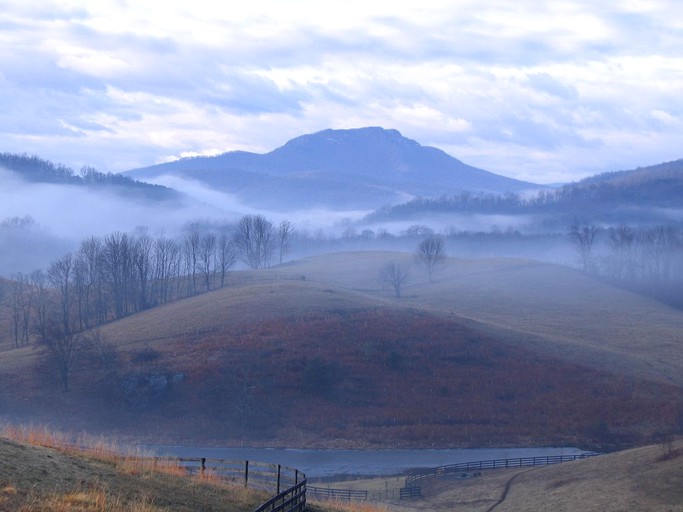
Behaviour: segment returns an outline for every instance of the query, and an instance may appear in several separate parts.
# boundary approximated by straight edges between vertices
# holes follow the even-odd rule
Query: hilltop
[[[402,299],[395,299],[378,279],[379,268],[388,262],[413,259],[410,254],[377,252],[327,255],[298,261],[266,271],[235,272],[227,287],[123,318],[99,328],[99,343],[83,355],[74,371],[72,391],[60,395],[49,367],[33,347],[5,351],[0,360],[1,388],[0,411],[42,421],[59,422],[63,428],[84,428],[158,442],[344,447],[407,447],[560,444],[611,446],[638,442],[681,427],[683,371],[679,334],[683,325],[683,313],[568,269],[524,260],[447,260],[431,284],[416,266]]]

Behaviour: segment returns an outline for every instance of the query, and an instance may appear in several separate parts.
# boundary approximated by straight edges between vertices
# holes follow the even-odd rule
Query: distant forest
[[[625,223],[641,223],[645,224],[660,223],[668,219],[677,222],[681,221],[664,210],[683,210],[683,161],[677,166],[656,166],[657,172],[639,170],[602,174],[552,190],[543,190],[527,197],[516,193],[499,194],[478,194],[463,192],[457,195],[434,198],[419,197],[403,204],[385,207],[367,216],[365,220],[374,222],[397,220],[435,213],[467,213],[521,215],[541,215],[552,217],[548,224],[566,228],[567,224],[576,218],[615,225]]]
[[[16,173],[26,180],[34,182],[84,186],[99,189],[108,189],[136,193],[148,199],[161,200],[167,200],[177,197],[177,193],[167,187],[141,182],[122,175],[109,172],[105,173],[88,166],[83,166],[78,174],[71,168],[60,164],[56,164],[33,155],[23,154],[0,153],[0,166]]]

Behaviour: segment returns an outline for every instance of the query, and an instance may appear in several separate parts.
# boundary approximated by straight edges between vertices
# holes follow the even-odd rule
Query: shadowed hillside
[[[411,260],[411,255],[396,253],[349,253],[309,259],[267,271],[236,273],[229,287],[140,313],[104,326],[74,367],[71,392],[60,394],[50,365],[34,347],[4,352],[0,360],[1,410],[44,421],[59,421],[64,428],[88,428],[156,441],[294,446],[462,446],[548,444],[614,445],[637,442],[679,428],[683,414],[677,334],[682,314],[560,267],[515,260],[469,261],[450,260],[436,272],[433,284],[414,266],[403,299],[395,299],[379,280],[379,270],[387,261]]]

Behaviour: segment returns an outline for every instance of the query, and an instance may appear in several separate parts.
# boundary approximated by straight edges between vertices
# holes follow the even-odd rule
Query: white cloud
[[[5,1],[0,12],[0,125],[5,151],[29,152],[77,167],[85,163],[110,171],[156,163],[175,156],[212,153],[238,149],[268,151],[299,134],[322,129],[376,125],[394,128],[422,143],[436,145],[472,165],[534,181],[557,181],[595,172],[680,158],[675,132],[683,115],[683,61],[681,57],[683,5],[673,1],[592,3],[580,0],[536,2],[425,0],[418,3],[357,0],[333,2],[259,0],[246,3],[105,0]]]

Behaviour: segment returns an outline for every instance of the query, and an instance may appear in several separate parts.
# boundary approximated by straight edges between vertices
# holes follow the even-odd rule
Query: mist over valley
[[[494,2],[490,1],[346,2],[113,2],[4,0],[0,19],[0,510],[304,512],[488,512],[500,510],[679,510],[683,497],[683,167],[680,138],[683,121],[683,4],[676,2]]]
[[[1,414],[20,421],[37,421],[153,442],[338,447],[442,447],[498,445],[568,445],[606,448],[634,444],[680,429],[683,412],[681,343],[683,266],[677,189],[683,167],[677,162],[591,178],[552,189],[495,177],[402,137],[395,130],[367,129],[322,132],[298,138],[266,155],[231,153],[216,157],[191,158],[115,176],[84,167],[80,172],[34,157],[4,154],[0,267],[3,271]]]

